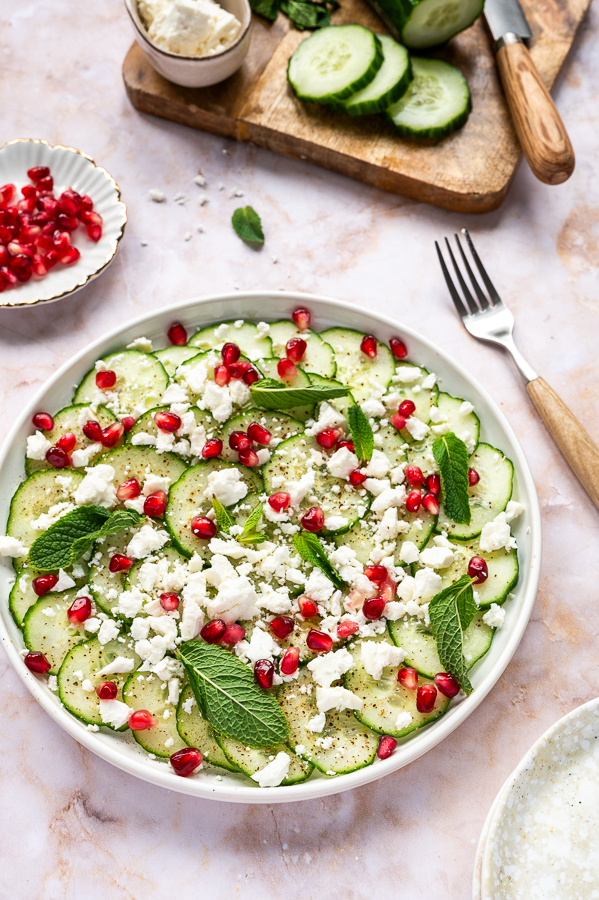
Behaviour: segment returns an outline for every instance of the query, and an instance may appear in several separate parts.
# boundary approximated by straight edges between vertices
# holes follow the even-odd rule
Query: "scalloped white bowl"
[[[426,338],[384,316],[368,312],[343,302],[306,294],[278,292],[244,292],[186,301],[137,319],[83,348],[48,381],[22,412],[0,453],[0,523],[6,524],[11,496],[24,475],[23,461],[27,435],[32,433],[31,416],[39,408],[54,411],[71,402],[73,387],[100,356],[114,351],[141,335],[152,338],[157,348],[166,344],[166,331],[173,321],[181,321],[191,334],[194,328],[232,319],[275,321],[288,316],[299,304],[310,308],[315,331],[336,325],[374,333],[383,341],[397,335],[407,340],[411,359],[438,374],[443,389],[472,401],[480,418],[484,439],[501,449],[515,463],[514,496],[527,507],[514,529],[519,542],[520,580],[508,605],[504,627],[496,633],[491,649],[472,672],[473,695],[453,702],[445,716],[400,742],[393,756],[350,774],[327,778],[316,773],[305,783],[294,786],[261,789],[242,777],[212,769],[186,779],[176,776],[167,762],[150,759],[127,734],[93,733],[60,706],[56,696],[24,666],[19,652],[24,646],[21,634],[10,616],[7,600],[14,573],[9,561],[0,564],[0,638],[10,660],[26,687],[60,726],[84,746],[117,767],[151,783],[194,796],[233,802],[270,804],[322,797],[369,783],[414,761],[454,731],[481,703],[505,670],[523,635],[533,607],[539,579],[541,552],[541,517],[533,478],[519,442],[496,403],[466,370]]]

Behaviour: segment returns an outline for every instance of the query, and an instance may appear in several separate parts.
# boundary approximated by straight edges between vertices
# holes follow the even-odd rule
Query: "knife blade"
[[[505,34],[514,34],[522,39],[528,39],[533,36],[518,0],[485,0],[484,13],[494,39],[497,43]]]

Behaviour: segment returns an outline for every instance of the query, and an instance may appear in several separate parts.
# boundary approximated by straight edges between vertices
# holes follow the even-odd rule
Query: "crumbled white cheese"
[[[153,188],[148,191],[150,198],[155,202],[162,202],[165,200],[165,196],[163,192],[159,189]]]
[[[264,659],[273,660],[274,655],[280,655],[282,651],[278,644],[273,638],[270,633],[255,626],[249,641],[244,640],[235,646],[235,653],[239,656],[243,656],[253,665],[260,659]]]
[[[323,603],[330,599],[333,594],[335,589],[333,584],[323,572],[318,569],[314,568],[310,573],[306,581],[305,590],[306,594],[317,602]]]
[[[76,583],[69,575],[67,575],[63,569],[59,569],[59,575],[58,580],[52,590],[54,592],[58,592],[67,590],[73,587],[75,587]]]
[[[503,627],[506,611],[496,603],[492,603],[488,611],[483,616],[483,622],[491,627],[499,628]]]
[[[233,404],[231,392],[228,386],[220,386],[213,382],[209,381],[205,387],[201,402],[201,408],[210,410],[215,419],[219,422],[224,422],[231,416],[232,412]]]
[[[383,668],[389,666],[399,666],[405,657],[404,651],[400,648],[386,642],[364,641],[361,646],[361,660],[365,670],[375,681],[381,679]]]
[[[236,17],[212,0],[139,0],[138,6],[141,17],[148,31],[148,37],[159,47],[172,53],[194,57],[211,56],[221,52],[233,44],[241,32],[241,23]]]
[[[463,401],[459,409],[459,413],[464,416],[468,415],[474,411],[474,407],[471,403],[467,401]]]
[[[135,667],[135,660],[127,657],[117,656],[113,661],[96,673],[98,677],[113,674],[130,673]]]
[[[515,541],[511,534],[511,530],[505,513],[501,513],[491,522],[486,523],[483,527],[479,540],[480,549],[484,552],[492,552],[504,548],[508,550],[515,546]]]
[[[386,411],[385,405],[377,398],[372,396],[360,404],[362,410],[367,418],[379,418],[385,415]]]
[[[407,564],[417,563],[419,559],[419,553],[417,545],[411,541],[405,541],[401,544],[400,553],[400,560]]]
[[[268,335],[270,331],[270,325],[265,322],[258,322],[256,327],[257,327],[258,338],[262,338]]]
[[[344,648],[318,656],[307,664],[307,667],[312,673],[313,680],[321,687],[330,687],[333,681],[337,680],[354,666],[353,656]]]
[[[121,592],[119,596],[117,609],[118,613],[128,618],[134,618],[140,611],[144,603],[150,598],[140,590],[137,586],[133,585],[127,590]]]
[[[378,479],[383,478],[388,474],[391,469],[391,465],[385,453],[374,448],[371,459],[363,471],[369,478],[374,478]]]
[[[362,698],[342,687],[317,687],[316,692],[316,704],[319,712],[324,713],[332,709],[340,711],[347,709],[358,710],[362,708],[363,702]]]
[[[524,512],[526,507],[522,504],[513,500],[509,500],[505,510],[506,521],[510,523],[516,518],[520,516]]]
[[[90,443],[87,447],[74,450],[71,456],[72,465],[76,468],[80,468],[88,466],[90,462],[102,449],[102,443]]]
[[[410,726],[413,720],[412,715],[406,711],[402,711],[398,716],[395,723],[395,731],[402,731]]]
[[[143,336],[141,336],[134,339],[133,341],[126,345],[128,349],[134,349],[143,352],[147,353],[151,353],[153,349],[153,345],[151,340]]]
[[[99,704],[100,716],[103,723],[111,726],[117,730],[127,723],[132,710],[124,703],[116,699],[110,700],[104,700],[100,699]]]
[[[52,445],[50,441],[39,431],[36,431],[36,433],[27,437],[27,446],[26,455],[28,459],[43,461],[47,451]]]
[[[46,513],[42,513],[37,519],[30,522],[30,527],[35,530],[45,531],[52,525],[59,520],[62,516],[76,508],[73,504],[67,501],[63,501],[51,506]]]
[[[95,688],[92,681],[89,679],[83,679],[81,682],[81,689],[88,693],[94,692]]]
[[[247,577],[242,575],[236,578],[232,578],[222,582],[218,589],[216,597],[209,600],[206,607],[207,614],[211,618],[222,618],[228,625],[240,620],[252,618],[258,614],[258,610],[255,605],[258,598],[254,587]]]
[[[359,467],[359,461],[356,455],[346,447],[342,447],[331,456],[327,462],[327,467],[331,475],[335,477],[347,479],[352,471]]]
[[[277,756],[262,769],[253,774],[251,778],[258,783],[261,788],[279,786],[288,774],[291,758],[287,753],[280,751]]]
[[[74,502],[78,505],[97,505],[109,508],[116,504],[116,492],[113,482],[115,475],[115,470],[110,464],[100,464],[85,470],[87,473],[78,486],[73,495]]]
[[[307,730],[313,733],[317,733],[321,732],[324,728],[326,723],[326,716],[324,712],[322,712],[310,718],[306,725]]]
[[[417,571],[414,577],[416,590],[418,598],[421,602],[426,602],[432,599],[442,588],[442,577],[435,572],[430,568],[426,567]]]
[[[429,432],[429,426],[415,416],[412,416],[406,420],[406,428],[415,441],[420,441],[424,439]]]
[[[400,507],[404,505],[406,495],[405,488],[401,485],[395,488],[386,488],[376,497],[371,506],[371,511],[376,514],[384,513],[389,507]]]
[[[248,494],[248,489],[239,470],[234,468],[226,468],[211,472],[208,476],[208,484],[203,496],[209,499],[214,496],[225,506],[231,506],[243,499]]]
[[[98,638],[101,644],[103,645],[116,638],[120,630],[120,624],[111,619],[105,619],[101,624],[98,633]]]
[[[434,569],[442,569],[451,565],[454,560],[454,553],[450,548],[441,546],[436,546],[423,550],[420,554],[420,560],[423,565],[428,566]]]
[[[166,476],[158,476],[150,473],[145,476],[142,492],[144,496],[148,496],[153,493],[160,491],[168,492],[169,486],[171,482],[170,478]]]
[[[441,410],[436,406],[432,405],[430,409],[430,419],[434,424],[438,424],[443,423],[448,421],[448,414]]]
[[[313,470],[310,470],[301,476],[298,482],[289,481],[285,485],[285,490],[290,496],[290,504],[292,508],[297,510],[305,497],[309,494],[315,483],[315,474]]]
[[[338,531],[348,525],[348,520],[342,516],[331,516],[325,517],[324,526],[328,531],[333,532]]]
[[[422,376],[422,370],[418,367],[405,365],[401,365],[396,368],[396,374],[392,378],[392,382],[397,383],[411,384],[417,381]]]
[[[342,427],[346,425],[347,420],[338,410],[325,401],[320,406],[318,419],[313,426],[307,428],[305,433],[310,436],[317,434],[324,430],[331,428]]]
[[[162,548],[170,539],[168,533],[163,530],[157,530],[147,523],[133,536],[127,547],[126,552],[127,556],[137,559],[141,559],[153,552]]]
[[[97,633],[101,625],[101,620],[94,616],[93,616],[85,620],[84,625],[84,630],[90,633]]]
[[[28,549],[23,545],[21,541],[16,538],[8,536],[0,536],[0,557],[4,557],[19,558],[27,555]]]

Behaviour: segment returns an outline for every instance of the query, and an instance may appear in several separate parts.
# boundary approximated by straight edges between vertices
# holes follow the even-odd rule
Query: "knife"
[[[559,184],[565,182],[573,172],[575,161],[574,152],[565,128],[549,92],[545,86],[524,42],[533,36],[518,0],[485,0],[484,13],[495,43],[498,69],[515,128],[525,156],[535,176],[546,184]]]

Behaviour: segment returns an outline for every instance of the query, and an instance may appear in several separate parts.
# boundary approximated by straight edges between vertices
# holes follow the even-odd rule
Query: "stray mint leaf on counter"
[[[297,551],[303,559],[320,569],[339,590],[345,589],[346,585],[330,562],[320,541],[314,533],[302,532],[293,536],[293,542]]]
[[[470,694],[473,689],[467,675],[467,668],[463,653],[464,633],[472,621],[477,610],[473,594],[472,581],[467,575],[463,575],[460,579],[433,597],[429,604],[428,610],[431,626],[437,645],[437,650],[442,667],[456,679],[465,693]]]
[[[260,218],[250,205],[246,207],[236,209],[232,217],[232,221],[233,227],[237,235],[244,241],[250,243],[264,243],[264,234],[262,228]]]
[[[219,500],[217,497],[212,497],[212,504],[218,525],[222,531],[229,533],[231,526],[235,525],[235,520],[229,512]]]
[[[468,524],[471,520],[471,514],[468,491],[469,484],[468,477],[468,453],[465,443],[453,433],[449,432],[436,438],[433,444],[433,454],[440,471],[444,512],[450,519],[459,524]]]
[[[288,740],[289,728],[285,715],[274,697],[256,684],[252,671],[236,657],[219,646],[194,640],[180,645],[176,655],[184,665],[201,714],[217,732],[246,745],[259,748],[269,748]]]
[[[288,388],[281,382],[271,379],[264,379],[251,385],[250,390],[255,405],[262,408],[275,410],[292,409],[298,406],[314,405],[322,401],[348,395],[349,391],[348,387],[319,384],[310,385],[303,388]]]
[[[354,404],[349,407],[348,414],[348,419],[355,450],[355,454],[359,459],[368,461],[371,459],[374,447],[374,437],[373,432],[367,417],[359,405]]]

